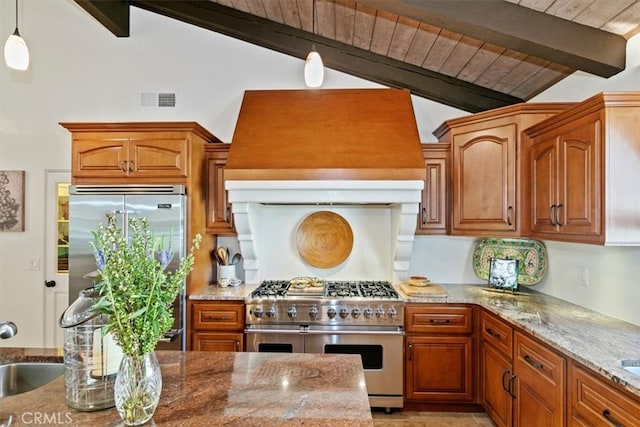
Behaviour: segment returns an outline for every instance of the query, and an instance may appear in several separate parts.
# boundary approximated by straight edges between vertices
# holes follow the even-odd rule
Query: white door
[[[63,331],[59,326],[59,318],[69,304],[68,271],[68,237],[69,233],[68,224],[68,187],[70,183],[70,171],[52,170],[47,170],[46,175],[45,254],[45,294],[44,339],[45,347],[63,348]]]

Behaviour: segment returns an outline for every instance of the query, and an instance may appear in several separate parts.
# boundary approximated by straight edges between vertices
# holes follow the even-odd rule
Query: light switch
[[[40,271],[40,265],[41,263],[40,258],[36,257],[37,258],[32,258],[29,263],[29,270],[32,271]]]

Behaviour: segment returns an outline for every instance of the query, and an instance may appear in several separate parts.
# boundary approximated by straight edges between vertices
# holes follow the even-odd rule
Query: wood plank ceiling
[[[313,43],[323,58],[325,66],[392,87],[406,88],[416,95],[471,112],[475,112],[526,101],[578,70],[604,77],[615,75],[625,68],[626,40],[640,30],[640,0],[314,0],[278,0],[210,0],[188,1],[156,0],[119,0],[108,2],[96,0],[74,0],[118,36],[129,36],[128,6],[132,5],[304,59]]]

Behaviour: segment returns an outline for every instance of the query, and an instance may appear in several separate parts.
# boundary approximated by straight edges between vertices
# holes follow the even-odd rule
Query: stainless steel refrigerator
[[[112,186],[78,185],[70,187],[69,208],[69,301],[70,305],[77,297],[80,291],[92,285],[96,270],[96,264],[92,248],[89,243],[93,240],[92,231],[96,231],[99,223],[106,224],[107,214],[115,214],[121,227],[126,227],[129,217],[147,217],[150,228],[157,237],[165,236],[165,243],[171,238],[174,256],[168,270],[177,268],[179,259],[185,255],[186,240],[186,198],[184,185],[124,185]],[[175,319],[173,327],[159,344],[158,349],[185,350],[185,299],[183,291],[175,301],[173,310]]]

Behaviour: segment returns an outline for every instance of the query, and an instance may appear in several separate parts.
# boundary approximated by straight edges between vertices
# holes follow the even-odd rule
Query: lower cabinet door
[[[207,333],[197,332],[192,334],[192,350],[197,351],[218,351],[243,352],[243,333]]]
[[[406,341],[406,373],[405,396],[407,400],[426,402],[470,402],[474,400],[473,385],[473,368],[472,359],[473,337],[421,337],[407,336]]]
[[[510,392],[510,388],[515,378],[513,374],[513,369],[510,360],[492,346],[483,341],[481,348],[481,402],[487,413],[498,427],[511,427],[513,414],[513,401]]]

